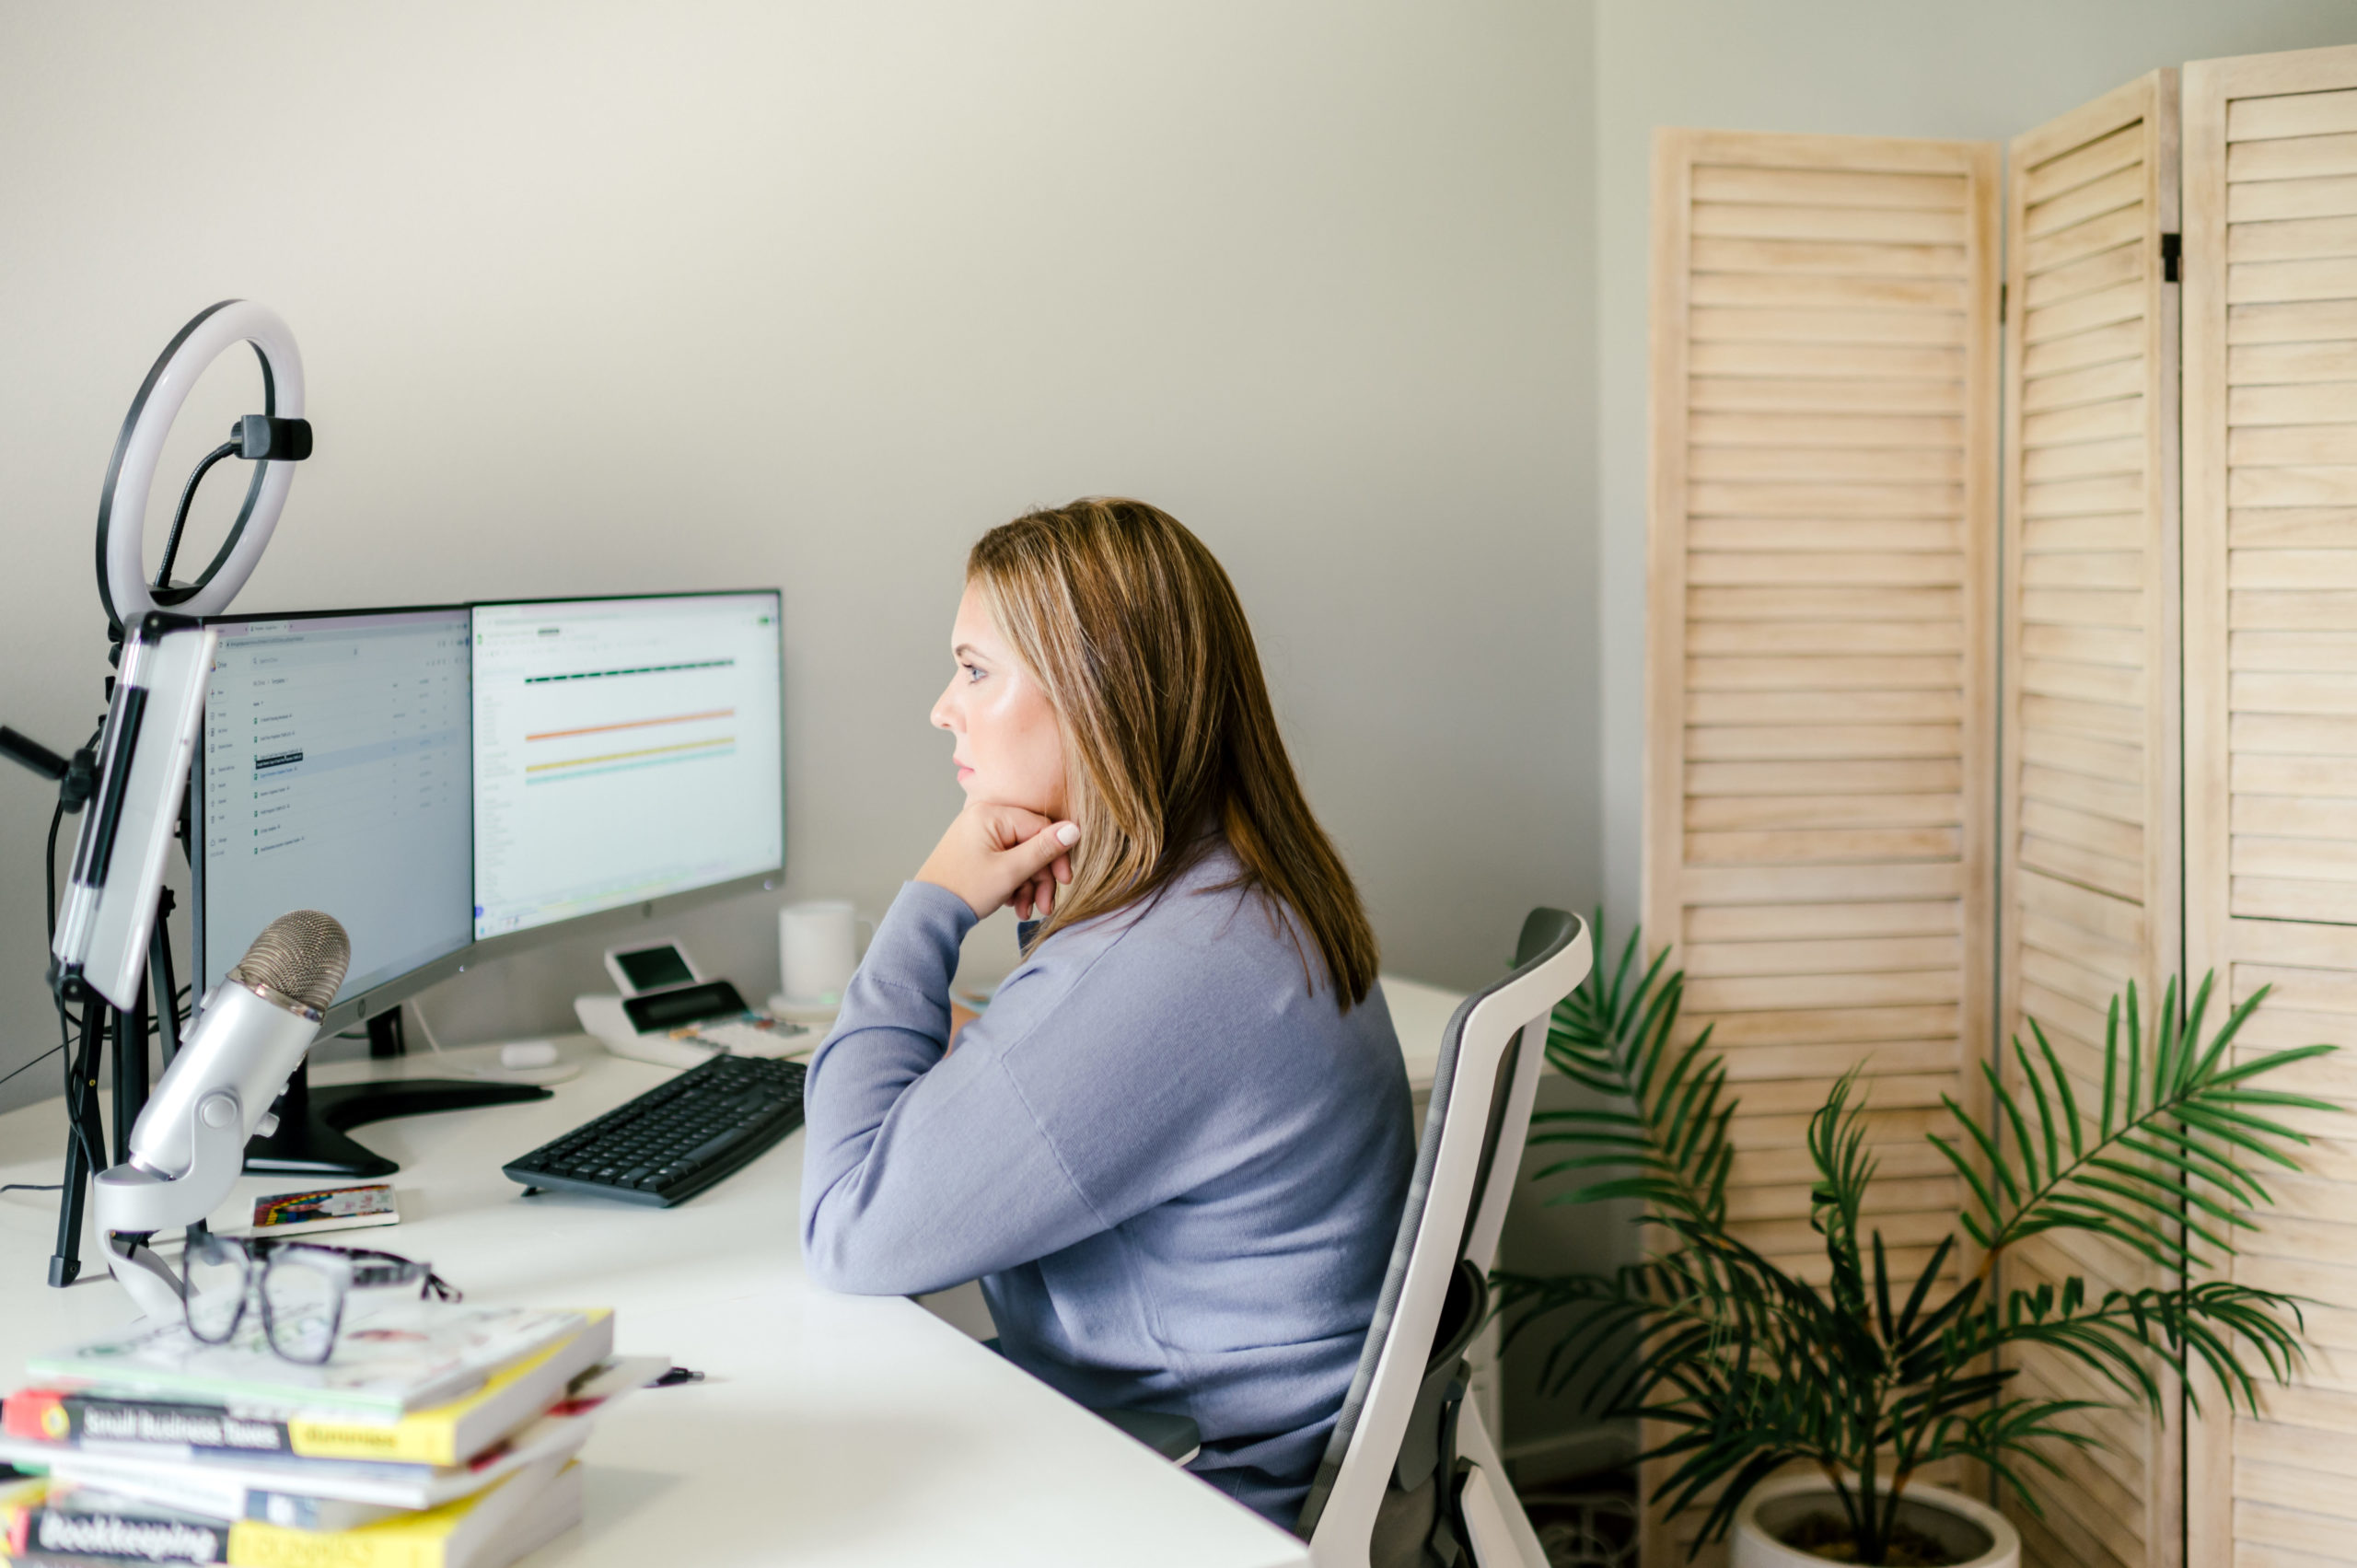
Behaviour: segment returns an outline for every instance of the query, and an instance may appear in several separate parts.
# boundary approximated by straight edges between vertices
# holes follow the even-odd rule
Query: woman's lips
[[[974,770],[970,767],[960,763],[956,765],[958,781],[962,783],[973,775]]]

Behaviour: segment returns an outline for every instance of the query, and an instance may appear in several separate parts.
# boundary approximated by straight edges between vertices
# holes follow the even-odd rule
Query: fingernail
[[[1069,846],[1076,843],[1080,836],[1080,831],[1075,824],[1066,823],[1056,829],[1056,835],[1060,842]]]

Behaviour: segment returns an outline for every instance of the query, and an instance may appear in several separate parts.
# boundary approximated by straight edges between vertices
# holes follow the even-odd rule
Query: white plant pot
[[[1840,1513],[1840,1504],[1830,1485],[1821,1478],[1802,1476],[1762,1483],[1748,1495],[1739,1511],[1731,1536],[1731,1568],[1824,1568],[1827,1560],[1783,1544],[1777,1535],[1812,1512]],[[1901,1519],[1950,1547],[1959,1554],[1981,1545],[1980,1554],[1963,1559],[1959,1568],[2020,1568],[2021,1548],[2017,1530],[1993,1508],[1951,1491],[1911,1482],[1898,1503]],[[1878,1490],[1887,1491],[1887,1480]]]

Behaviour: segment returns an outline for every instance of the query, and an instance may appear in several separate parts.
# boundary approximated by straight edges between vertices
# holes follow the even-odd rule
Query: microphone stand
[[[177,903],[169,888],[159,889],[145,978],[132,1008],[118,1009],[93,993],[84,996],[78,1038],[70,1042],[68,1132],[61,1183],[56,1246],[48,1264],[48,1283],[62,1288],[78,1278],[92,1151],[111,1152],[113,1164],[129,1158],[129,1137],[152,1087],[146,1046],[151,999],[161,997],[155,1017],[165,1065],[168,1066],[180,1045],[177,982],[170,953],[168,921]],[[66,815],[79,814],[96,784],[96,747],[85,746],[66,759],[10,727],[0,726],[0,754],[59,784],[61,807]],[[101,1062],[111,1041],[112,1138],[96,1105]],[[190,830],[184,800],[178,834],[186,854]]]
[[[157,919],[151,937],[146,978],[132,1009],[119,1009],[93,994],[83,1013],[83,1031],[73,1066],[73,1093],[67,1109],[70,1124],[62,1179],[56,1247],[49,1261],[48,1283],[61,1288],[75,1282],[81,1270],[81,1245],[88,1183],[93,1174],[86,1148],[111,1149],[112,1164],[129,1159],[128,1139],[152,1088],[146,1046],[150,996],[170,997],[155,1012],[165,1066],[168,1067],[180,1045],[177,990],[166,923],[176,903],[169,889],[159,889]],[[111,1138],[92,1100],[99,1087],[100,1060],[111,1041]]]

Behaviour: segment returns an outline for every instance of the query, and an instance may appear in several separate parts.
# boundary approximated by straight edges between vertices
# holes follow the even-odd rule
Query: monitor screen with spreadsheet
[[[781,601],[776,591],[476,605],[472,610],[472,737],[474,828],[472,937],[482,940],[784,867]]]
[[[196,842],[196,953],[199,984],[209,991],[269,922],[294,909],[320,909],[343,923],[352,941],[352,962],[339,999],[355,996],[464,947],[470,942],[471,813],[468,607],[217,619],[208,622],[219,632],[192,796]]]

